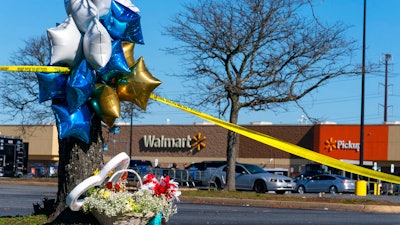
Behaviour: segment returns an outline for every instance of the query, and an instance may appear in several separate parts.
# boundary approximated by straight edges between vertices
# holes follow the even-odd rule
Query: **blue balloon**
[[[122,73],[126,73],[130,72],[130,69],[126,60],[123,50],[122,44],[120,40],[117,40],[112,43],[112,54],[110,59],[106,66],[101,68],[96,72],[100,73],[101,77],[105,82],[109,82],[115,77]]]
[[[70,113],[76,110],[80,107],[87,102],[87,101],[92,95],[94,91],[95,87],[96,77],[95,72],[87,64],[86,60],[82,60],[78,67],[73,70],[71,74],[68,78],[66,88],[66,94],[69,111]]]
[[[128,22],[125,22],[117,20],[112,14],[112,12],[111,10],[108,14],[100,18],[100,21],[106,29],[110,35],[114,40],[119,40],[122,38],[125,31],[128,25]]]
[[[56,98],[61,98],[65,99],[66,96],[65,87],[67,80],[68,76],[63,74],[55,73],[45,73],[40,72],[36,73],[39,85],[39,103],[41,103],[48,100]]]
[[[132,42],[140,44],[144,44],[144,42],[140,22],[140,15],[127,7],[113,0],[111,4],[111,9],[109,13],[101,18],[100,17],[100,21],[107,30],[112,38],[115,39]]]
[[[140,15],[122,4],[116,1],[112,1],[111,6],[111,11],[114,17],[120,21],[123,22],[131,22],[135,20],[140,19]]]
[[[122,40],[130,42],[132,42],[140,44],[144,44],[140,21],[140,17],[138,20],[130,22],[128,25],[122,38]]]
[[[120,126],[114,126],[116,125],[112,126],[109,130],[110,133],[116,134],[120,134]]]
[[[54,104],[52,106],[53,112],[55,116],[59,137],[61,139],[70,138],[72,137],[80,140],[88,144],[90,140],[90,126],[91,114],[86,104],[81,107],[77,110],[72,113],[69,113],[67,104],[62,104],[58,105]]]

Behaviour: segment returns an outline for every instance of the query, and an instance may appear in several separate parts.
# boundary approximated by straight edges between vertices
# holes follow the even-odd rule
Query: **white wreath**
[[[82,194],[92,187],[97,186],[102,184],[109,174],[111,172],[115,169],[114,173],[120,170],[124,170],[128,168],[130,160],[130,157],[126,153],[122,152],[114,157],[107,163],[104,166],[97,175],[94,175],[86,179],[76,186],[69,194],[66,199],[67,204],[72,211],[79,211],[84,203],[84,199],[78,199]],[[110,181],[114,183],[123,175],[119,173],[117,176],[113,176]]]

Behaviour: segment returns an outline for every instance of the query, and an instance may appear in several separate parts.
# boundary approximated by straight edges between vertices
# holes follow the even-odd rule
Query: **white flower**
[[[90,189],[82,207],[84,212],[91,212],[96,211],[109,217],[115,216],[120,217],[128,214],[137,215],[145,217],[152,217],[161,212],[166,221],[168,221],[169,217],[177,213],[177,208],[174,202],[180,194],[178,190],[178,184],[169,179],[169,177],[161,178],[161,183],[151,174],[149,174],[144,177],[144,184],[137,192],[130,192],[126,190],[126,181],[122,181],[115,184],[106,183],[103,187],[95,188]]]

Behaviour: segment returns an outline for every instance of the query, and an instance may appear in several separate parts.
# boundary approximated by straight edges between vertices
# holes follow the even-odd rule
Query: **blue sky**
[[[141,10],[141,21],[145,45],[135,45],[135,58],[143,56],[148,68],[153,75],[163,82],[157,89],[157,93],[161,96],[170,99],[177,99],[181,96],[187,95],[189,91],[182,87],[182,80],[170,74],[181,74],[180,59],[166,53],[162,49],[177,44],[168,37],[162,35],[163,28],[169,24],[169,19],[181,9],[181,3],[191,0],[174,1],[158,0],[137,0],[132,2]],[[384,71],[383,58],[385,54],[392,54],[389,70],[388,121],[400,121],[400,81],[399,72],[400,50],[399,46],[400,36],[400,0],[367,0],[366,62],[382,63],[381,69]],[[67,17],[62,0],[19,0],[17,1],[3,1],[0,10],[0,26],[1,30],[0,53],[0,65],[9,65],[8,60],[11,54],[24,45],[24,40],[45,34],[46,29],[53,27]],[[361,96],[361,77],[333,80],[307,97],[300,101],[308,110],[311,116],[340,124],[360,124]],[[363,0],[319,0],[315,9],[315,13],[321,20],[330,22],[339,21],[351,26],[348,32],[348,36],[357,40],[360,48],[362,44]],[[366,74],[365,111],[365,124],[380,124],[383,120],[384,88],[384,73]],[[190,124],[204,121],[201,119],[161,103],[153,103],[147,108],[148,114],[143,118],[134,120],[134,124],[165,124],[168,120],[170,124]],[[247,124],[251,122],[262,121],[271,122],[275,124],[300,124],[303,113],[293,104],[289,104],[285,110],[256,112],[242,111],[239,117],[239,124]],[[354,58],[355,62],[361,64],[361,50]]]

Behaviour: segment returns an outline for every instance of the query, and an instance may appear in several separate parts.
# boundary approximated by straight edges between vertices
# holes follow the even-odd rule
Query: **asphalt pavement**
[[[400,196],[392,195],[373,195],[369,194],[365,196],[357,196],[353,194],[338,194],[334,195],[330,194],[326,194],[322,195],[317,193],[312,194],[305,194],[301,195],[303,198],[320,196],[322,198],[355,198],[368,199],[378,201],[382,201],[382,204],[376,205],[363,205],[322,202],[304,202],[269,200],[260,200],[240,199],[208,197],[196,197],[180,196],[181,202],[208,204],[219,204],[224,205],[264,207],[275,208],[288,208],[305,209],[328,210],[338,210],[351,211],[366,212],[389,213],[400,213]],[[5,187],[7,185],[13,184],[35,186],[52,186],[55,191],[58,184],[54,182],[45,182],[36,180],[32,180],[13,178],[0,178],[0,191],[2,186]],[[399,205],[391,205],[386,203],[391,202],[399,203]],[[0,208],[9,207],[1,204],[0,201]],[[7,209],[9,210],[19,210],[17,209]],[[300,194],[292,194],[298,196]]]

